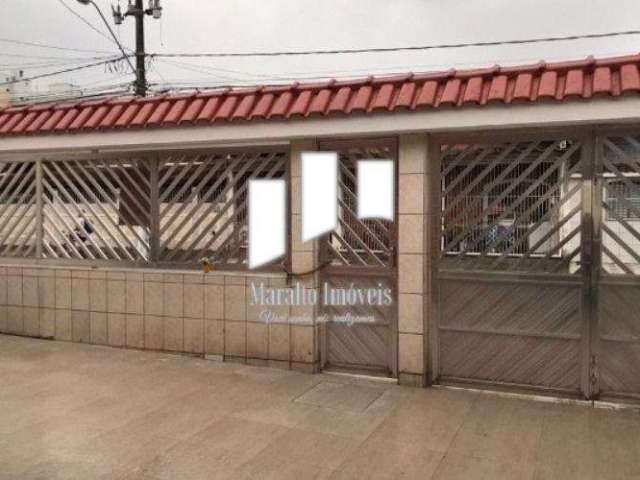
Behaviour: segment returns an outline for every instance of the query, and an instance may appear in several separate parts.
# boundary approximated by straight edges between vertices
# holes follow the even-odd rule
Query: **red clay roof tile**
[[[312,97],[312,91],[307,90],[300,93],[295,100],[288,113],[288,117],[297,116],[305,116],[306,112]]]
[[[623,92],[632,91],[630,90],[636,91],[640,89],[640,76],[639,76],[637,64],[625,64],[620,69],[621,91]]]
[[[567,96],[575,95],[578,96],[582,96],[584,92],[585,88],[584,79],[584,74],[583,70],[579,69],[573,69],[567,72],[564,90],[564,95]]]
[[[538,88],[538,98],[555,98],[557,90],[557,79],[558,75],[556,71],[546,71],[540,76],[540,80]]]
[[[256,94],[248,94],[242,98],[239,104],[233,113],[232,116],[233,119],[247,119],[251,112],[254,104],[256,100]]]
[[[67,110],[61,120],[55,125],[54,130],[59,131],[63,131],[67,129],[71,124],[80,111],[76,108],[72,108]]]
[[[435,100],[437,91],[438,83],[437,81],[428,81],[423,84],[422,88],[416,98],[415,107],[431,106],[435,106]]]
[[[170,107],[170,102],[166,100],[158,104],[149,118],[146,123],[146,125],[157,125],[161,124],[166,114]]]
[[[445,104],[449,104],[453,105],[457,104],[462,84],[461,80],[457,78],[449,79],[446,83],[440,101],[440,105]]]
[[[506,95],[507,83],[508,79],[506,75],[497,75],[492,78],[487,101],[503,101]]]
[[[252,120],[286,118],[296,119],[316,115],[337,115],[427,108],[479,106],[516,101],[536,102],[543,100],[563,101],[571,99],[588,99],[595,95],[618,96],[627,92],[640,92],[640,54],[600,59],[589,58],[572,61],[503,67],[495,66],[458,71],[453,70],[416,74],[405,74],[337,81],[333,80],[304,84],[277,85],[242,89],[223,89],[184,94],[165,94],[149,98],[121,97],[107,97],[95,100],[0,108],[0,136],[57,132],[87,131],[99,129],[155,127],[237,120]]]
[[[212,120],[214,121],[220,119],[226,119],[230,117],[233,112],[236,105],[238,101],[238,96],[228,96],[223,102],[219,109],[215,114]]]
[[[39,131],[43,132],[47,132],[51,131],[64,115],[66,113],[62,110],[54,110],[53,113],[47,120],[39,130]]]
[[[139,104],[132,104],[128,105],[122,114],[118,119],[115,124],[116,127],[127,127],[133,119],[140,108]]]
[[[347,106],[350,97],[351,91],[351,87],[345,86],[339,89],[334,96],[331,101],[327,109],[327,113],[335,113],[344,112]]]
[[[110,108],[107,113],[99,124],[97,128],[109,128],[114,126],[117,120],[123,111],[125,107],[121,104],[116,104]]]
[[[273,118],[284,117],[287,113],[293,99],[293,95],[291,91],[283,91],[277,98],[271,108],[271,111],[267,114],[267,118]]]
[[[83,127],[85,129],[93,129],[98,127],[98,126],[109,111],[109,107],[102,105],[97,107],[95,111],[87,121]]]
[[[395,100],[395,104],[391,108],[411,108],[416,89],[416,85],[415,82],[407,82],[403,83]]]
[[[134,118],[130,121],[129,126],[132,127],[141,126],[145,124],[149,118],[154,109],[156,105],[154,102],[148,102],[143,104],[141,108],[138,111]]]
[[[83,126],[94,111],[94,107],[83,107],[80,112],[74,120],[69,127],[69,130],[76,130],[82,128]]]
[[[256,103],[251,112],[249,116],[249,120],[256,118],[265,118],[272,104],[275,97],[273,93],[264,93]]]
[[[531,95],[532,91],[532,83],[533,77],[531,73],[523,73],[518,75],[517,75],[514,88],[513,95],[513,100],[530,100]]]
[[[346,113],[356,112],[361,111],[363,112],[367,110],[371,97],[372,93],[372,87],[369,85],[362,85],[357,91],[352,100],[351,105],[348,106]]]
[[[37,118],[30,124],[26,130],[27,133],[31,133],[39,130],[46,121],[52,114],[52,110],[46,110],[44,111],[40,111]]]
[[[4,113],[0,114],[0,129],[12,116],[12,115],[7,113]]]
[[[203,121],[208,123],[213,117],[213,116],[217,110],[219,105],[221,101],[220,97],[215,96],[210,98],[209,98],[198,115],[196,119],[197,122]]]
[[[205,100],[201,98],[197,98],[192,102],[191,102],[185,110],[178,122],[178,123],[193,122],[198,114],[201,110],[205,102]]]
[[[21,133],[25,131],[26,129],[35,118],[37,116],[37,112],[30,112],[25,115],[25,116],[13,129],[14,134],[15,133]]]
[[[187,107],[187,100],[183,98],[178,100],[173,103],[170,109],[162,121],[163,124],[176,124],[179,120]]]
[[[391,104],[394,92],[394,85],[391,83],[383,83],[375,92],[375,94],[368,111],[384,110],[388,110]]]
[[[465,93],[464,91],[463,103],[480,103],[483,85],[483,81],[481,77],[471,77],[466,84]]]
[[[331,90],[326,88],[317,92],[313,98],[309,107],[305,115],[320,114],[324,114],[329,105],[331,94]]]
[[[611,71],[609,67],[598,67],[594,70],[593,77],[593,93],[611,93],[612,86]]]
[[[15,127],[16,127],[25,115],[25,114],[21,112],[13,115],[9,118],[7,120],[0,129],[0,133],[7,133],[11,131]]]

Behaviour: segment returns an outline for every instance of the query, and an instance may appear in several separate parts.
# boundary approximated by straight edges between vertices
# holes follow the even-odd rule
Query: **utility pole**
[[[146,96],[147,90],[145,58],[144,18],[145,13],[143,7],[143,0],[135,0],[135,12],[132,14],[135,16],[136,30],[136,84],[135,91],[137,96]]]
[[[135,0],[135,4],[129,0],[126,13],[122,13],[120,3],[115,8],[112,4],[112,11],[115,25],[121,25],[126,17],[131,16],[135,17],[136,39],[136,49],[135,53],[136,61],[135,73],[136,77],[135,86],[135,94],[139,96],[146,96],[147,90],[145,58],[146,57],[145,48],[144,25],[145,15],[149,15],[156,19],[160,19],[162,14],[162,9],[160,0],[149,0],[149,4],[146,10],[143,5],[143,0]],[[99,8],[92,0],[76,0],[85,5],[91,3],[96,8],[128,62],[130,60],[124,51],[117,38],[111,29]]]
[[[144,25],[145,15],[149,15],[156,19],[160,19],[162,14],[162,8],[159,0],[149,0],[149,5],[146,10],[143,5],[143,0],[135,0],[135,5],[129,0],[127,11],[123,14],[120,9],[120,5],[112,8],[115,25],[120,25],[128,15],[135,17],[136,39],[136,78],[135,93],[139,96],[146,96],[147,90],[145,56],[145,48]]]

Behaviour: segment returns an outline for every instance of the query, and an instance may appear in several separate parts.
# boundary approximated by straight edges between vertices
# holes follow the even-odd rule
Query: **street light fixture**
[[[160,3],[160,0],[150,0],[149,3],[153,18],[156,19],[160,19],[162,15],[162,7]]]
[[[143,14],[151,16],[155,19],[160,19],[162,15],[162,11],[161,0],[149,0],[148,7],[147,9],[143,9],[142,5],[142,1],[138,1],[134,4],[131,0],[128,3],[127,11],[123,14],[119,3],[115,8],[112,4],[112,10],[114,18],[114,22],[118,25],[122,24],[124,20],[127,16],[138,16]],[[89,0],[78,0],[79,2],[84,3]]]
[[[117,7],[111,6],[115,25],[121,25],[123,22],[124,17],[123,17],[120,6],[118,3]]]

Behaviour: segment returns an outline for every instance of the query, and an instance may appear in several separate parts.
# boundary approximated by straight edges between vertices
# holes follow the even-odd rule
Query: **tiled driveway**
[[[499,398],[492,395],[437,389],[413,389],[324,375],[316,376],[167,355],[0,336],[0,479],[125,479],[129,480],[246,478],[301,479],[309,478],[418,479],[640,479],[640,415],[634,410],[617,411]]]

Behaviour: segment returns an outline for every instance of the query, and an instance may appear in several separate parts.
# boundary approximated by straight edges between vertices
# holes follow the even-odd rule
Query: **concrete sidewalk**
[[[169,480],[230,478],[281,479],[386,479],[405,478],[449,480],[456,479],[640,479],[640,414],[635,410],[616,411],[502,398],[491,395],[438,389],[414,389],[327,375],[311,375],[148,352],[143,352],[27,339],[0,335],[0,479],[78,479]]]

